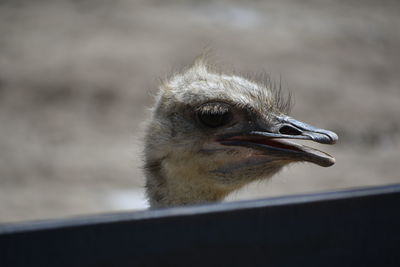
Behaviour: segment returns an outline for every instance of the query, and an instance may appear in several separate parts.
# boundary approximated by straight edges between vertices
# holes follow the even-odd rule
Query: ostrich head
[[[211,71],[202,61],[198,61],[190,69],[173,77],[161,85],[145,141],[145,162],[147,194],[152,207],[159,207],[200,203],[222,200],[226,195],[244,185],[256,180],[269,178],[289,163],[307,161],[326,167],[333,165],[335,161],[333,157],[321,151],[286,140],[289,139],[303,139],[325,144],[334,144],[338,138],[333,132],[317,128],[289,117],[287,113],[290,103],[279,96],[279,91],[266,84],[256,83],[238,76],[221,74]]]

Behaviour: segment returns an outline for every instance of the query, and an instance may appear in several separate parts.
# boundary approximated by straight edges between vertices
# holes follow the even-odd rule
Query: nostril
[[[297,129],[287,125],[284,126],[283,126],[279,129],[279,133],[287,135],[300,135],[302,134],[300,130]]]

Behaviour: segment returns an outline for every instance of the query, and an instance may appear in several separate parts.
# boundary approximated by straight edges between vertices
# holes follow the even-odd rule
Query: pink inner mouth
[[[335,163],[335,159],[330,155],[322,151],[306,146],[294,143],[284,139],[270,138],[266,138],[262,136],[234,136],[228,139],[217,140],[221,142],[227,141],[229,143],[230,140],[232,142],[236,141],[257,144],[261,145],[265,145],[269,147],[278,149],[285,150],[293,157],[302,160],[313,162],[321,166],[325,167],[329,167]],[[293,151],[295,153],[289,153]]]
[[[275,139],[273,138],[267,138],[259,136],[236,136],[231,138],[228,140],[237,141],[242,141],[265,145],[282,149],[291,150],[302,152],[304,152],[303,150],[299,148],[301,146],[287,141]]]

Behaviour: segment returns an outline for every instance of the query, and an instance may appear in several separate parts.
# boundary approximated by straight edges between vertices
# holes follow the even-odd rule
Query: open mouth
[[[306,146],[289,141],[286,139],[292,139],[307,140],[323,144],[335,144],[339,137],[334,132],[327,130],[318,128],[287,116],[276,116],[276,123],[271,125],[267,124],[263,126],[257,124],[246,128],[239,132],[233,133],[227,133],[219,136],[217,141],[222,145],[231,146],[241,146],[250,148],[258,151],[262,154],[275,157],[279,159],[293,161],[306,161],[314,163],[324,167],[332,166],[336,160],[330,155],[322,151]]]
[[[251,148],[262,152],[269,155],[274,155],[279,158],[287,160],[300,161],[306,161],[314,163],[324,167],[328,167],[333,165],[335,163],[335,159],[330,155],[322,151],[306,146],[302,145],[280,138],[266,138],[265,136],[249,135],[241,135],[237,136],[233,136],[229,138],[225,138],[219,141],[220,144],[230,146],[242,146]]]

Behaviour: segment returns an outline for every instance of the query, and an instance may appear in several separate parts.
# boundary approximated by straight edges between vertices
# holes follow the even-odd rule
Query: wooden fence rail
[[[400,266],[400,185],[385,186],[343,191],[228,203],[135,212],[100,215],[69,219],[13,224],[0,224],[0,266],[60,267],[65,266],[79,267],[84,266],[224,266],[384,266]]]

